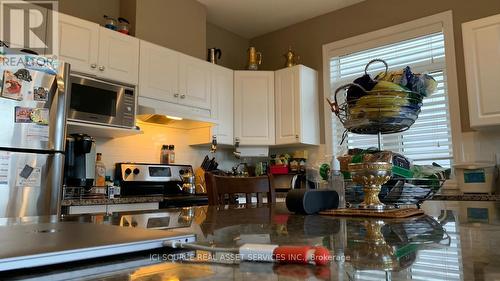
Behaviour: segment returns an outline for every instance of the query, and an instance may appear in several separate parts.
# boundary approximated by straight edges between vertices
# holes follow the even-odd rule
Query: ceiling
[[[207,21],[246,38],[252,38],[320,15],[364,1],[365,0],[197,0],[207,7]]]

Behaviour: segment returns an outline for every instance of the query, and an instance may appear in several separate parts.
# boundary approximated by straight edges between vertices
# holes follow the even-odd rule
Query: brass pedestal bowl
[[[380,211],[393,208],[392,206],[387,206],[380,201],[378,196],[381,190],[381,186],[391,179],[392,164],[385,162],[374,162],[372,163],[352,163],[348,165],[349,172],[351,173],[352,180],[356,183],[363,185],[364,201],[357,207],[363,209],[368,209]]]
[[[412,265],[416,259],[416,250],[401,254],[397,247],[404,248],[409,243],[398,236],[394,236],[386,240],[382,232],[382,228],[386,225],[388,233],[394,233],[391,226],[382,220],[374,219],[369,219],[364,222],[364,235],[363,240],[356,237],[348,242],[349,246],[345,253],[351,257],[351,263],[355,270],[372,270],[399,271]],[[363,232],[359,231],[360,235]]]

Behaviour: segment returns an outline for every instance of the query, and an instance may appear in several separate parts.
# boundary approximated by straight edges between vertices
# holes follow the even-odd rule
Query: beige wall
[[[249,40],[224,29],[212,24],[207,23],[206,28],[206,38],[207,42],[206,44],[207,48],[218,48],[222,50],[222,55],[220,60],[218,60],[218,64],[235,70],[244,69],[246,64],[246,57],[245,55],[249,45]]]
[[[195,0],[75,0],[59,0],[59,11],[74,16],[101,24],[103,23],[103,15],[107,15],[115,18],[121,16],[127,19],[131,22],[131,34],[141,39],[176,50],[201,59],[206,59],[206,11],[204,6]],[[217,40],[222,40],[223,44],[233,44],[225,42],[231,42],[234,38],[225,39],[224,34],[217,33]]]
[[[207,48],[216,47],[222,49],[223,54],[218,64],[233,69],[244,69],[246,62],[245,54],[249,44],[249,40],[226,30],[206,22],[206,11],[204,6],[195,0],[59,0],[59,11],[64,13],[103,25],[103,14],[116,18],[123,17],[130,21],[130,33],[138,38],[179,51],[186,54],[205,60],[207,55]]]
[[[137,0],[119,0],[120,4],[120,7],[119,12],[121,17],[125,18],[130,21],[129,31],[131,35],[135,36],[136,13],[136,6]]]
[[[322,45],[328,43],[398,24],[452,9],[453,15],[457,69],[458,77],[462,131],[470,131],[465,77],[461,28],[461,23],[500,13],[500,0],[482,0],[478,1],[458,0],[423,0],[415,2],[396,0],[369,0],[364,2],[308,20],[274,32],[250,40],[251,45],[255,46],[262,52],[264,57],[262,69],[273,70],[281,68],[284,62],[283,54],[290,45],[301,57],[301,63],[316,69],[322,74]],[[320,92],[323,88],[322,75],[320,75]],[[321,100],[319,111],[323,112],[323,100]],[[322,138],[324,138],[324,124],[322,124]]]
[[[135,36],[141,39],[182,52],[189,55],[202,59],[206,59],[206,11],[204,6],[195,0],[138,0],[136,5],[135,28]],[[136,1],[122,1],[122,10],[130,9],[124,6]]]
[[[114,18],[118,18],[120,10],[120,0],[59,0],[59,11],[63,13],[101,24],[103,23],[103,15],[107,15]]]

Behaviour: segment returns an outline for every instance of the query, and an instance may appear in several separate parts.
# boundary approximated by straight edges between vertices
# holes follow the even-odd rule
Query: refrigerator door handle
[[[66,126],[66,122],[67,114],[70,102],[70,92],[71,86],[69,82],[70,69],[70,65],[67,63],[61,63],[59,67],[58,73],[56,76],[56,91],[54,99],[54,102],[52,106],[56,106],[57,114],[53,115],[55,120],[51,120],[51,139],[49,140],[53,142],[54,151],[65,152]]]

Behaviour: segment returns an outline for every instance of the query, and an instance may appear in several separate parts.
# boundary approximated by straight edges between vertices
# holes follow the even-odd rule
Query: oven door
[[[71,96],[70,107],[68,115],[68,120],[128,128],[133,128],[135,125],[135,105],[136,101],[135,97],[134,88],[88,77],[75,74],[71,74],[70,80],[71,86]]]

